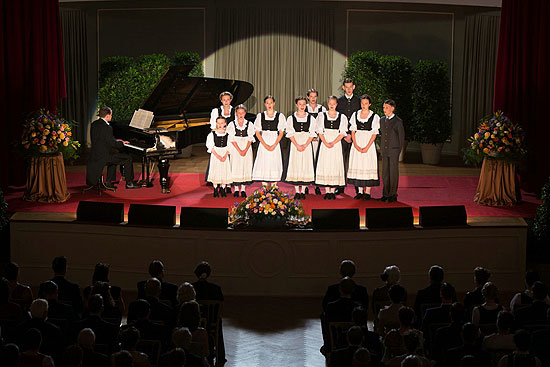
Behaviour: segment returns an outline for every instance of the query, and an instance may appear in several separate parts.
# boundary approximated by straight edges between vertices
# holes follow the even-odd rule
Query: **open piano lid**
[[[224,79],[200,77],[191,77],[187,75],[194,66],[183,65],[181,66],[171,66],[162,77],[143,104],[141,108],[153,112],[155,116],[155,120],[167,120],[177,118],[190,118],[201,114],[205,116],[214,108],[220,105],[219,94],[224,91],[228,91],[232,93],[234,97],[232,103],[233,107],[247,100],[253,92],[254,88],[250,83],[244,81]]]

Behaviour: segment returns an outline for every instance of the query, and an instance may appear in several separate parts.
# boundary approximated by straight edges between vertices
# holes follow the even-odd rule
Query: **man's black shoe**
[[[329,200],[330,198],[330,194],[328,193],[326,193],[323,198],[325,200]]]
[[[139,185],[136,183],[132,181],[131,182],[127,182],[125,186],[126,189],[137,189],[142,187],[143,186]]]
[[[355,200],[359,200],[363,198],[363,194],[358,193],[354,198]]]
[[[336,200],[336,193],[331,193],[331,195],[330,199],[332,200]]]
[[[225,197],[227,196],[226,191],[226,189],[222,188],[220,188],[219,191],[221,197]]]
[[[343,193],[344,192],[343,188],[338,187],[337,189],[336,187],[334,194],[339,195]]]
[[[320,187],[316,187],[315,190],[315,194],[317,195],[321,195],[322,193]]]
[[[363,200],[369,200],[371,199],[371,195],[369,194],[364,194],[363,196]]]
[[[397,195],[390,197],[387,199],[388,204],[389,203],[398,201],[397,200]]]
[[[304,191],[304,195],[305,193],[306,195],[309,194],[309,189],[307,186]]]
[[[244,191],[245,190],[241,191],[241,197],[246,198],[247,196],[246,192]]]
[[[235,197],[239,197],[239,191],[235,190],[234,194],[232,195]]]
[[[359,189],[358,186],[355,186],[355,191],[357,195],[359,193]]]
[[[227,194],[231,194],[232,192],[231,187],[229,186],[227,186],[225,190]]]
[[[213,193],[213,197],[219,197],[219,191],[218,187],[215,187]]]
[[[384,196],[382,196],[379,200],[383,202],[387,202],[388,200],[388,198]]]

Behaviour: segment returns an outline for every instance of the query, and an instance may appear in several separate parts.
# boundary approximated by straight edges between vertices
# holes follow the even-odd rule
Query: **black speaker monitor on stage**
[[[120,223],[124,221],[124,203],[95,202],[91,201],[80,201],[77,208],[77,221],[112,223]]]
[[[180,228],[228,228],[228,208],[215,208],[193,207],[182,207],[180,215]]]
[[[131,204],[128,213],[128,224],[133,225],[158,226],[164,226],[173,227],[176,223],[176,206],[153,205],[141,204]]]
[[[314,229],[323,230],[358,230],[360,225],[359,216],[359,210],[355,208],[353,209],[312,209],[312,225]]]
[[[419,208],[419,223],[421,227],[444,226],[467,226],[467,217],[466,210],[464,205],[458,205],[456,206],[427,206]]]
[[[397,207],[395,208],[366,208],[366,226],[368,229],[391,228],[412,228],[414,225],[414,219],[412,207]]]

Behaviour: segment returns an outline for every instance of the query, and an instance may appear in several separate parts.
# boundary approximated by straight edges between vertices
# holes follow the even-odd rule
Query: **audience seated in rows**
[[[113,300],[114,304],[118,309],[121,315],[125,310],[125,305],[124,300],[122,296],[122,291],[120,287],[110,284],[109,276],[110,266],[109,264],[101,263],[97,263],[94,268],[91,285],[90,285],[83,289],[83,297],[85,301],[93,294],[102,294],[105,302],[105,297],[104,293],[100,290],[94,289],[92,288],[99,288],[104,287],[103,283],[108,285],[110,296]],[[100,283],[96,286],[97,281]]]
[[[363,333],[360,327],[354,326],[348,330],[347,334],[347,338],[348,346],[344,348],[338,349],[331,352],[329,362],[329,367],[351,366],[354,356],[355,352],[362,346],[363,342]]]
[[[355,326],[359,326],[363,333],[363,344],[362,346],[368,350],[370,355],[368,360],[372,360],[373,365],[377,365],[381,363],[383,356],[383,347],[378,334],[369,330],[368,331],[367,319],[368,313],[366,309],[362,306],[356,306],[352,312],[352,319]]]
[[[52,263],[52,269],[54,272],[54,276],[51,280],[58,286],[58,298],[60,302],[70,304],[73,308],[74,311],[77,316],[81,316],[83,309],[83,302],[79,285],[66,279],[67,265],[67,260],[65,256],[55,257]]]
[[[451,284],[447,283],[442,283],[440,286],[440,295],[441,303],[439,306],[426,309],[423,317],[422,324],[422,330],[424,334],[429,337],[431,333],[437,330],[431,330],[433,324],[447,324],[451,322],[450,317],[450,312],[451,306],[456,298],[456,293],[455,289]]]
[[[186,367],[208,367],[208,363],[205,358],[202,358],[196,355],[191,352],[192,338],[191,333],[188,328],[182,327],[176,327],[172,333],[171,340],[173,348],[171,351],[166,353],[161,356],[159,364],[162,367],[168,367],[170,366],[169,362],[172,357],[170,357],[170,353],[174,351],[174,349],[180,349],[184,351],[186,358]]]
[[[399,327],[399,309],[403,306],[404,302],[404,298],[406,294],[405,288],[398,284],[394,284],[389,290],[389,295],[391,300],[391,304],[380,310],[377,319],[378,319],[378,323],[375,330],[381,335],[385,335],[389,330],[394,329]]]
[[[414,333],[410,333],[403,336],[403,340],[406,352],[405,354],[392,358],[387,364],[388,367],[397,367],[401,366],[403,361],[410,356],[416,356],[417,362],[419,367],[430,367],[432,362],[423,356],[418,354],[418,352],[420,349],[420,343],[419,334]]]
[[[9,284],[7,280],[2,278],[0,281],[0,320],[11,320],[22,321],[24,317],[23,311],[20,305],[9,300],[10,291]]]
[[[175,307],[177,304],[177,300],[176,298],[178,286],[174,284],[169,282],[164,281],[165,271],[164,264],[159,260],[155,260],[150,263],[148,270],[151,277],[156,279],[161,282],[161,292],[157,297],[159,300],[168,301],[171,307]],[[146,284],[148,280],[137,282],[138,298],[146,299]]]
[[[513,338],[516,349],[511,353],[502,357],[498,364],[498,367],[513,367],[526,366],[541,367],[542,364],[539,358],[533,356],[529,353],[529,349],[531,344],[531,335],[525,330],[521,329],[516,331]]]
[[[353,301],[361,305],[367,309],[369,305],[369,298],[367,290],[364,286],[357,284],[356,283],[352,291],[351,297]],[[328,304],[335,301],[339,299],[341,295],[340,292],[340,283],[336,283],[338,284],[333,284],[328,287],[323,299],[322,303],[323,311],[325,311]],[[339,272],[342,279],[346,277],[352,279],[356,272],[356,268],[355,263],[351,260],[343,260],[341,263]]]
[[[192,335],[191,346],[191,352],[201,358],[209,356],[209,346],[208,335],[205,329],[199,326],[200,324],[200,309],[199,304],[195,301],[191,301],[183,304],[182,305],[179,312],[177,326],[188,328]]]
[[[516,311],[516,316],[517,324],[522,327],[529,325],[540,324],[546,323],[548,319],[548,311],[550,306],[545,302],[548,295],[548,289],[546,285],[540,281],[536,281],[533,285],[533,302],[529,305]]]
[[[18,282],[19,270],[19,266],[15,263],[11,262],[6,264],[5,263],[3,275],[9,283],[9,298],[10,302],[13,302],[18,304],[25,309],[25,310],[29,308],[34,298],[32,291],[30,286],[22,284]]]
[[[132,356],[133,360],[133,367],[150,367],[151,364],[149,358],[146,354],[136,350],[137,345],[141,338],[139,330],[132,326],[126,326],[121,329],[119,336],[120,345],[121,349],[129,351]]]
[[[83,362],[83,351],[81,347],[77,345],[73,344],[64,349],[62,360],[62,366],[67,367],[81,367]]]
[[[55,365],[54,361],[51,356],[47,354],[43,351],[42,344],[43,341],[42,334],[38,328],[28,328],[23,335],[23,342],[19,345],[23,345],[24,351],[20,355],[18,365],[20,367],[34,367],[38,366],[45,367],[54,367]]]
[[[484,303],[478,306],[474,307],[472,314],[472,323],[477,326],[489,324],[495,326],[497,318],[499,312],[503,310],[503,308],[498,302],[498,288],[491,282],[487,282],[482,288],[482,295],[484,299]]]
[[[79,332],[76,343],[82,350],[83,354],[82,367],[107,367],[109,363],[108,357],[104,354],[95,351],[95,334],[92,329],[88,328],[84,328]]]
[[[162,293],[162,284],[160,280],[156,278],[152,278],[147,280],[145,284],[145,298],[150,306],[150,319],[158,322],[162,322],[166,327],[171,328],[175,325],[175,316],[173,308],[169,305],[165,303],[160,301],[160,296]]]
[[[372,357],[369,351],[365,348],[358,348],[354,354],[352,362],[352,366],[355,367],[372,367],[371,358]],[[375,367],[377,365],[375,364],[374,364]]]
[[[485,301],[482,291],[483,286],[488,282],[491,275],[490,271],[483,267],[476,267],[474,270],[474,280],[476,287],[474,290],[467,292],[464,298],[464,305],[469,317],[470,316],[474,308],[484,303]]]
[[[71,305],[58,302],[58,288],[57,284],[50,280],[40,284],[38,293],[38,297],[45,299],[48,303],[48,317],[51,319],[76,320],[76,316]]]
[[[122,350],[118,352],[113,354],[112,359],[112,366],[115,367],[133,367],[134,363],[132,355],[129,351],[125,350]]]
[[[420,322],[422,321],[421,317],[424,316],[424,311],[423,306],[430,305],[441,304],[440,288],[442,283],[444,279],[444,272],[443,268],[437,265],[433,265],[429,271],[430,284],[425,288],[418,290],[415,300],[414,307],[415,314],[420,318],[417,325],[420,326]]]
[[[537,271],[532,270],[528,270],[525,275],[525,280],[526,288],[523,292],[519,292],[514,295],[510,303],[510,311],[515,314],[517,309],[525,307],[533,303],[533,291],[532,289],[535,282],[540,281],[540,277]],[[546,297],[546,303],[550,303],[550,298]]]
[[[432,360],[442,363],[444,361],[447,350],[460,346],[462,343],[462,339],[461,335],[463,326],[465,322],[465,310],[463,304],[455,301],[450,308],[450,324],[446,326],[441,327],[436,330],[431,345],[431,356]]]
[[[423,333],[419,330],[414,328],[415,314],[413,309],[409,307],[401,307],[399,311],[399,320],[400,324],[398,329],[393,329],[383,336],[384,340],[385,353],[383,359],[386,364],[393,358],[407,353],[407,351],[404,340],[405,335],[414,334],[418,337],[419,343],[415,354],[424,355],[424,347],[423,343],[424,337]]]
[[[463,325],[461,334],[462,338],[462,345],[448,350],[446,356],[445,366],[453,367],[454,366],[459,366],[463,357],[470,355],[474,357],[479,366],[490,366],[491,360],[489,353],[481,349],[481,347],[476,344],[477,339],[479,335],[479,330],[477,326],[468,322]]]
[[[131,314],[133,318],[132,321],[128,321],[128,325],[138,329],[142,338],[148,340],[158,340],[161,344],[164,351],[167,347],[167,342],[170,328],[164,325],[156,323],[150,320],[151,310],[149,302],[143,299],[139,299],[129,304],[129,315]]]
[[[103,309],[103,299],[101,295],[97,294],[91,296],[88,302],[88,317],[74,323],[74,335],[77,335],[83,328],[91,328],[95,334],[97,344],[102,344],[108,347],[109,351],[113,351],[117,349],[117,339],[119,331],[119,325],[112,324],[104,320],[101,316]]]
[[[374,319],[374,324],[376,328],[378,314],[381,309],[391,304],[391,300],[389,294],[389,290],[394,284],[399,284],[400,280],[400,270],[396,265],[392,265],[385,268],[383,273],[380,276],[381,280],[385,283],[384,286],[377,288],[373,291],[372,300],[372,307]],[[408,295],[405,293],[403,305],[406,305]]]

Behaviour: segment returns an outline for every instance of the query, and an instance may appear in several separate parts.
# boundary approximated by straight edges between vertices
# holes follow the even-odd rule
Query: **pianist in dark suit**
[[[116,165],[122,165],[125,173],[126,187],[128,189],[140,188],[134,181],[134,175],[131,155],[124,153],[120,153],[117,149],[122,149],[128,142],[114,138],[112,128],[109,123],[112,118],[112,111],[110,107],[102,107],[99,112],[99,118],[92,123],[90,132],[92,145],[87,165],[86,180],[88,185],[95,185],[101,177],[104,166],[108,165],[106,184],[107,187],[114,188],[112,182],[115,181]]]

